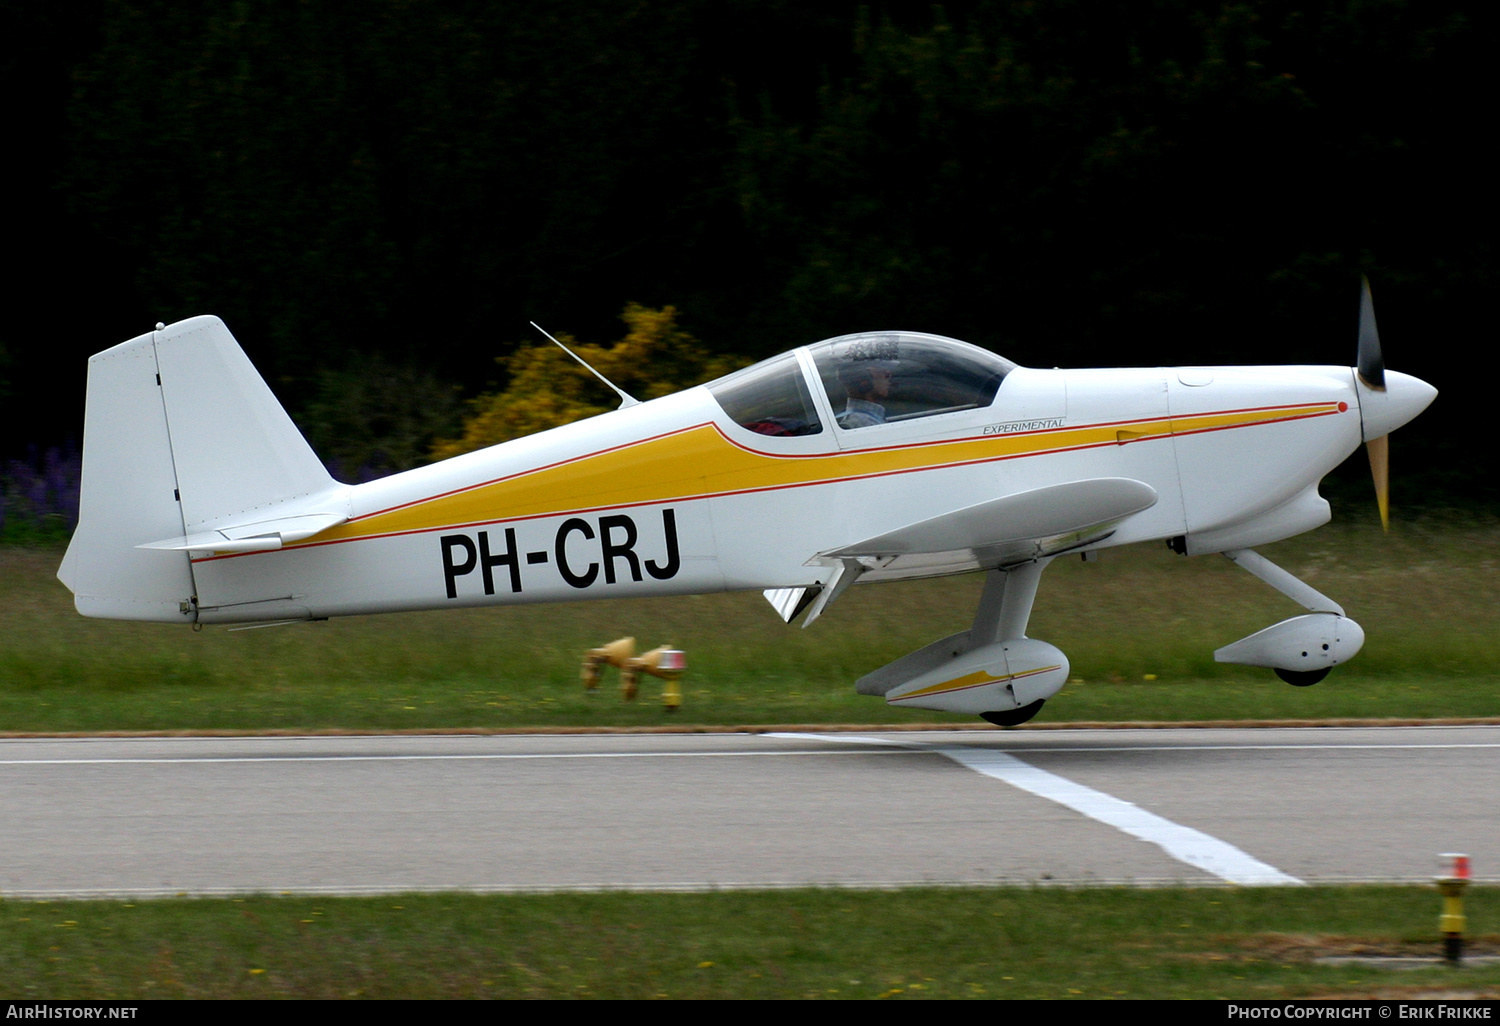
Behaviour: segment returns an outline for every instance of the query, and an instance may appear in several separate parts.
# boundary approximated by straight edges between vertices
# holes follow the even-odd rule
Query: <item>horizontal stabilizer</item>
[[[973,553],[978,564],[993,566],[1014,560],[1024,560],[1076,547],[1110,533],[1124,518],[1155,505],[1158,493],[1144,482],[1125,478],[1099,478],[1066,483],[1003,496],[931,518],[819,555],[842,559],[862,557],[882,558],[943,553]]]
[[[348,520],[347,514],[323,513],[290,516],[262,522],[218,528],[214,530],[142,544],[138,548],[177,551],[225,552],[264,551],[278,549],[287,544],[305,539]]]

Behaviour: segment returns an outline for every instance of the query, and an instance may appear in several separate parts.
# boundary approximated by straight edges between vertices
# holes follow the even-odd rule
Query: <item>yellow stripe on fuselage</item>
[[[352,520],[296,544],[303,545],[667,502],[850,480],[1136,442],[1184,434],[1338,413],[1338,403],[1316,403],[1204,414],[1175,419],[1159,418],[813,455],[784,455],[756,451],[732,441],[710,422],[501,478]]]

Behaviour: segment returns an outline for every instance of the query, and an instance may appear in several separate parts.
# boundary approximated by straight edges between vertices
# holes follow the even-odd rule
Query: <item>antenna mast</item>
[[[621,398],[619,410],[636,405],[640,402],[634,398],[610,381],[596,369],[532,320],[531,325],[581,365],[589,371]]]

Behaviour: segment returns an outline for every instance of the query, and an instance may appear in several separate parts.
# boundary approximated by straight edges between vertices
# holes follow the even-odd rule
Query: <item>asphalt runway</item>
[[[1039,731],[789,735],[632,735],[0,740],[0,897],[39,897],[267,892],[362,893],[444,889],[515,891],[959,884],[1283,884],[1361,881],[1426,882],[1437,872],[1439,852],[1469,852],[1479,880],[1500,880],[1500,727]]]

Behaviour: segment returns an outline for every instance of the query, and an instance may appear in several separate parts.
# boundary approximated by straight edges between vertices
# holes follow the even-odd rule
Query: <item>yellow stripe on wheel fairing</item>
[[[952,680],[929,686],[888,700],[894,702],[898,702],[919,697],[951,693],[996,683],[1008,682],[1061,669],[1061,664],[1057,664],[994,677],[982,669]]]

